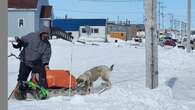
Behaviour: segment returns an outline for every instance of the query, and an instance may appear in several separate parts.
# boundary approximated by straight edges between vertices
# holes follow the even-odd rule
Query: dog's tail
[[[110,67],[110,71],[114,70],[113,69],[114,65],[113,63]]]

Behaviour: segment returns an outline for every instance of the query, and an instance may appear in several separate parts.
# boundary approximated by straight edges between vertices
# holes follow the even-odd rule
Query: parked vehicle
[[[142,43],[142,39],[140,38],[134,38],[134,41],[137,42]]]
[[[187,46],[187,38],[186,37],[182,38],[182,39],[177,45],[178,48],[183,48],[184,50]],[[192,50],[195,49],[195,39],[191,39],[190,42],[190,46]]]
[[[176,42],[172,39],[168,39],[163,42],[163,44],[167,46],[171,46],[175,47],[176,46]]]
[[[171,46],[175,47],[176,45],[177,40],[175,39],[171,39],[173,38],[167,36],[165,37],[161,37],[159,40],[160,47],[161,45],[162,47],[166,45],[167,46]]]

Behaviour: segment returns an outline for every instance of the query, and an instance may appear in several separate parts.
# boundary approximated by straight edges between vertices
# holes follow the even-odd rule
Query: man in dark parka
[[[41,87],[46,88],[47,88],[46,74],[46,70],[50,69],[49,68],[49,63],[51,55],[51,46],[49,40],[48,42],[49,36],[49,28],[44,27],[41,32],[33,32],[26,35],[20,38],[17,37],[16,40],[17,44],[13,44],[13,47],[16,48],[22,48],[22,50],[19,56],[20,60],[20,65],[18,79],[17,78],[18,84],[18,90],[20,97],[20,99],[26,99],[26,87],[25,83],[27,80],[30,73],[38,73],[39,75],[39,77],[38,82]]]

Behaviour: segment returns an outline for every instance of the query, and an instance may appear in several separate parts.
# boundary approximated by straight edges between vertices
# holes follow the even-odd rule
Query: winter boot
[[[42,87],[40,87],[39,90],[38,94],[38,98],[41,100],[47,99],[48,97],[48,90]]]
[[[15,89],[14,94],[15,98],[18,100],[25,100],[27,98],[27,94],[26,96],[27,92],[26,94],[27,88],[28,88],[26,83],[24,82],[18,82],[18,84]]]
[[[21,81],[20,83],[19,81],[14,91],[14,95],[17,100],[25,100],[26,98],[26,96],[27,86],[25,82]]]
[[[33,90],[33,96],[38,99],[43,100],[47,98],[48,96],[48,90],[43,87],[39,86],[39,85],[32,82],[33,81],[28,81],[27,83],[29,88],[30,88],[32,92]]]

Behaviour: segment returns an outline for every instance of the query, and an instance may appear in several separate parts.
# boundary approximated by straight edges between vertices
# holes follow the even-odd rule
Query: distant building
[[[138,38],[145,38],[145,31],[138,31],[136,35]]]
[[[59,28],[67,32],[71,32],[75,40],[80,41],[84,41],[82,42],[88,41],[86,42],[94,41],[98,41],[105,42],[106,40],[106,19],[55,19],[53,22],[53,27],[55,28]]]
[[[145,31],[144,26],[143,24],[129,24],[125,23],[127,24],[123,23],[122,24],[118,23],[108,23],[107,25],[107,29],[108,33],[111,37],[116,38],[116,37],[123,40],[130,40],[135,37],[137,37],[137,32],[141,31]],[[116,34],[113,34],[114,33]],[[122,33],[124,34],[121,34]]]
[[[136,27],[136,37],[143,38],[145,38],[145,28],[144,24],[134,24],[134,27]]]
[[[52,6],[50,6],[48,0],[8,0],[8,36],[11,37],[19,36],[19,37],[27,34],[31,32],[39,31],[43,26],[45,26],[49,27],[51,24],[52,19],[53,17]]]
[[[112,38],[121,39],[119,40],[127,41],[127,33],[125,32],[110,32],[109,34],[111,38]]]
[[[109,35],[113,38],[118,38],[123,40],[124,39],[128,40],[131,38],[131,34],[132,36],[130,29],[131,31],[131,27],[130,24],[120,24],[112,23],[108,23],[107,26],[107,31]],[[120,33],[123,33],[123,35],[125,34],[126,38],[122,38],[125,37],[120,35],[122,34]]]

